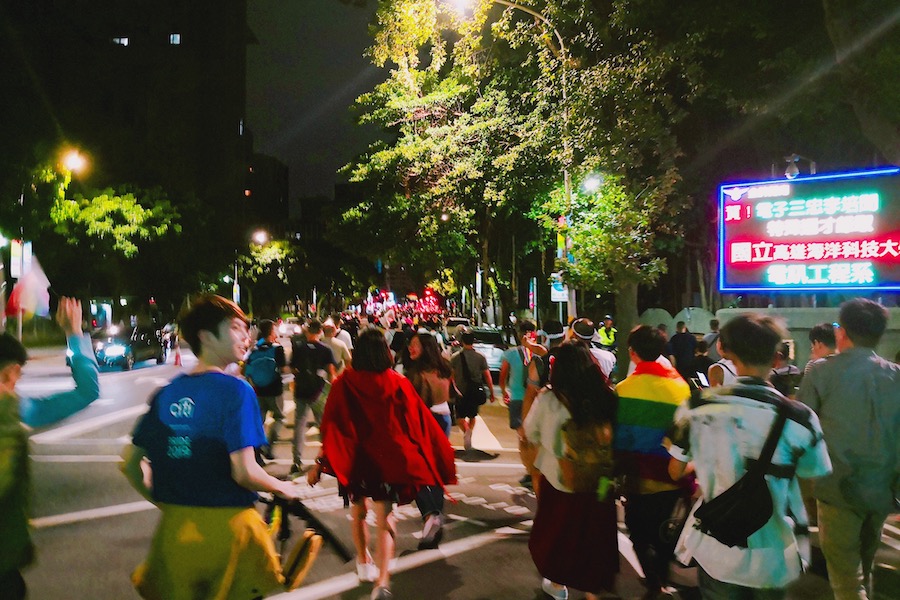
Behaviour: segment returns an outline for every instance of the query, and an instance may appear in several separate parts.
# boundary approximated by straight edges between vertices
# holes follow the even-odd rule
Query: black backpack
[[[324,386],[324,382],[317,372],[316,366],[313,360],[315,347],[308,343],[304,342],[299,344],[295,344],[293,350],[292,365],[296,371],[294,381],[294,395],[298,398],[311,398],[319,394]]]

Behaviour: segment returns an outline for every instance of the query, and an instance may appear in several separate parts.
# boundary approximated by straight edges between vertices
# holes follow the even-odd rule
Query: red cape
[[[347,368],[334,382],[328,396],[321,424],[323,453],[332,472],[343,486],[362,479],[394,484],[443,485],[456,483],[454,452],[446,436],[409,381],[391,369],[376,373]]]

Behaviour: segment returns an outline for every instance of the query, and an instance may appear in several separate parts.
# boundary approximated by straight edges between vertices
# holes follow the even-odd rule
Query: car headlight
[[[124,356],[126,352],[126,348],[124,345],[116,344],[111,344],[106,347],[106,351],[105,353],[107,357],[113,357]]]

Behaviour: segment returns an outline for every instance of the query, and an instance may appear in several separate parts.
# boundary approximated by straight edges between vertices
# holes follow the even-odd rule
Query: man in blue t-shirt
[[[132,578],[141,596],[148,598],[172,597],[174,590],[211,589],[229,597],[270,591],[283,582],[280,565],[265,524],[254,507],[258,491],[271,492],[288,499],[299,498],[295,486],[268,475],[256,461],[254,449],[266,443],[255,392],[246,381],[225,373],[225,367],[241,359],[250,343],[247,318],[237,305],[221,296],[205,295],[197,300],[179,320],[181,334],[199,360],[191,372],[179,376],[152,397],[148,411],[138,422],[133,433],[133,443],[124,450],[122,471],[138,493],[160,507],[163,514],[147,559]],[[182,535],[188,525],[193,528],[194,535]],[[223,555],[222,548],[241,548]],[[145,477],[145,468],[152,472],[152,477]]]

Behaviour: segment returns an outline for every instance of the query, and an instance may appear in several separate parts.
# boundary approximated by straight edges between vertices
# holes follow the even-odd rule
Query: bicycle
[[[299,500],[290,501],[275,495],[260,494],[260,502],[266,505],[264,519],[277,538],[279,555],[283,557],[282,571],[289,590],[296,589],[306,577],[315,561],[323,543],[328,543],[345,562],[349,562],[354,556],[332,532]],[[285,552],[292,534],[289,516],[301,519],[307,523],[302,539],[297,542],[286,556]]]

